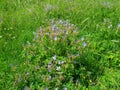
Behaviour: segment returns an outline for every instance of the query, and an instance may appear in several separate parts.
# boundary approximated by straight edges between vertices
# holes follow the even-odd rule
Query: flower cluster
[[[48,88],[57,88],[57,89],[62,87],[65,90],[67,90],[67,88],[65,85],[66,82],[70,82],[76,84],[74,85],[78,84],[80,76],[79,74],[79,70],[77,73],[77,69],[80,68],[79,62],[80,56],[82,53],[83,49],[87,46],[86,42],[85,37],[79,38],[78,33],[79,33],[77,27],[73,24],[71,24],[67,19],[66,21],[60,20],[50,20],[50,22],[48,26],[43,28],[38,29],[36,32],[33,32],[34,36],[32,43],[28,42],[24,47],[23,54],[23,56],[26,60],[28,65],[28,59],[29,61],[29,65],[27,66],[35,67],[39,67],[39,69],[34,68],[37,74],[39,72],[41,78],[41,82],[45,89],[46,90],[48,90]],[[76,75],[78,76],[75,76]]]

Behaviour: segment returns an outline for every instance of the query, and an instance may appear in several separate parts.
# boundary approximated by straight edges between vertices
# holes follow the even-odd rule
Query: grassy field
[[[120,90],[120,0],[0,0],[0,90]],[[72,34],[68,35],[71,42],[76,38],[85,41],[80,47],[81,53],[77,59],[77,65],[72,64],[74,67],[73,71],[67,63],[64,65],[68,65],[67,71],[63,71],[66,79],[64,80],[59,79],[51,83],[46,82],[41,80],[40,77],[41,74],[46,75],[52,74],[45,72],[45,65],[54,54],[57,54],[57,58],[63,59],[65,63],[68,57],[68,53],[63,53],[66,52],[76,53],[79,45],[73,44],[70,46],[63,42],[59,44],[59,42],[52,47],[48,44],[50,43],[47,39],[43,40],[42,45],[38,45],[39,43],[33,40],[35,37],[34,35],[41,26],[44,30],[48,27],[51,20],[58,21],[63,21],[71,23],[71,28],[73,24],[77,28],[78,36],[72,36]],[[34,51],[37,52],[38,49],[39,53],[31,53],[27,58],[26,53],[27,52],[35,47]],[[25,46],[29,43],[32,44],[36,43],[34,47],[30,46],[27,51]],[[47,44],[53,50],[49,51],[47,48],[42,52],[40,48],[46,48]],[[71,77],[74,76],[73,82],[69,82],[69,77]],[[42,62],[42,60],[46,60],[43,66],[37,62]],[[36,66],[40,66],[38,70],[35,70]],[[31,60],[29,64],[27,64],[28,59]],[[56,59],[55,55],[52,59]],[[65,27],[67,31],[68,28]],[[77,49],[73,49],[76,47]],[[60,85],[59,83],[60,80]]]

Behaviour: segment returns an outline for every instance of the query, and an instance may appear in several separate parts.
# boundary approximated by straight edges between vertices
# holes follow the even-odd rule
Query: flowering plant
[[[64,87],[64,85],[68,82],[75,84],[78,84],[79,82],[79,78],[81,77],[85,77],[80,74],[79,68],[83,68],[84,67],[80,66],[79,60],[83,50],[86,46],[87,45],[84,37],[80,38],[78,36],[78,31],[77,27],[73,24],[71,24],[68,20],[64,21],[62,20],[54,21],[56,20],[51,20],[48,26],[48,27],[38,29],[35,33],[34,31],[34,37],[32,43],[28,42],[27,45],[24,46],[23,54],[22,54],[26,61],[26,65],[28,65],[28,67],[34,67],[33,72],[34,70],[37,74],[39,71],[39,75],[41,79],[38,81],[42,83],[41,86],[42,88],[42,86],[46,88],[46,86],[50,88],[57,88]]]

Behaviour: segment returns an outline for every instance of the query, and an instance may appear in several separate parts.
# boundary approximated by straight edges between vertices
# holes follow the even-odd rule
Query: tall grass
[[[119,45],[120,39],[120,1],[118,0],[90,0],[92,1],[86,0],[0,0],[0,89],[3,90],[17,90],[27,88],[31,88],[32,90],[40,88],[41,83],[37,82],[35,82],[37,83],[32,85],[31,81],[35,81],[35,77],[33,76],[26,81],[23,82],[30,82],[29,84],[16,85],[15,82],[16,78],[18,79],[21,74],[26,72],[26,70],[31,68],[26,67],[25,62],[27,61],[23,58],[22,58],[21,54],[24,49],[24,44],[25,46],[29,40],[31,44],[34,37],[33,32],[35,32],[38,28],[43,27],[47,27],[49,22],[52,19],[59,20],[68,20],[75,25],[78,29],[79,34],[77,38],[80,38],[84,36],[87,41],[87,45],[90,46],[84,50],[83,54],[79,58],[81,62],[80,63],[84,65],[86,69],[86,71],[92,71],[95,78],[93,79],[93,83],[89,84],[87,80],[89,80],[90,79],[86,78],[85,84],[80,84],[79,89],[83,89],[83,90],[88,88],[91,90],[108,90],[106,89],[115,90],[119,90],[120,86],[120,71],[119,73],[120,65],[120,43]],[[68,83],[64,85],[70,90],[75,88],[74,84],[73,86]],[[86,72],[83,74],[86,75]],[[101,70],[100,72],[97,70]],[[34,66],[36,65],[35,63]]]

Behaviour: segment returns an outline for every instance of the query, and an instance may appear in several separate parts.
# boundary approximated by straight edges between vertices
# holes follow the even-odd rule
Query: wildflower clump
[[[56,20],[51,20],[48,26],[43,28],[38,29],[35,33],[34,31],[34,37],[32,43],[28,42],[27,43],[24,47],[22,54],[26,61],[25,62],[27,66],[27,68],[33,68],[29,70],[33,70],[30,72],[33,72],[32,75],[34,74],[34,78],[38,78],[37,79],[36,81],[31,81],[32,82],[37,83],[35,82],[39,83],[40,87],[49,88],[56,88],[63,89],[68,82],[76,85],[79,83],[80,75],[79,68],[83,67],[79,65],[78,66],[79,60],[83,50],[87,45],[84,37],[80,38],[79,38],[78,34],[78,30],[76,26],[73,24],[71,24],[68,20],[64,21],[62,20],[54,21]],[[29,76],[26,78],[29,79]],[[28,79],[29,83],[31,83],[30,82]],[[65,90],[67,90],[66,88]],[[31,76],[30,77],[31,79]]]

